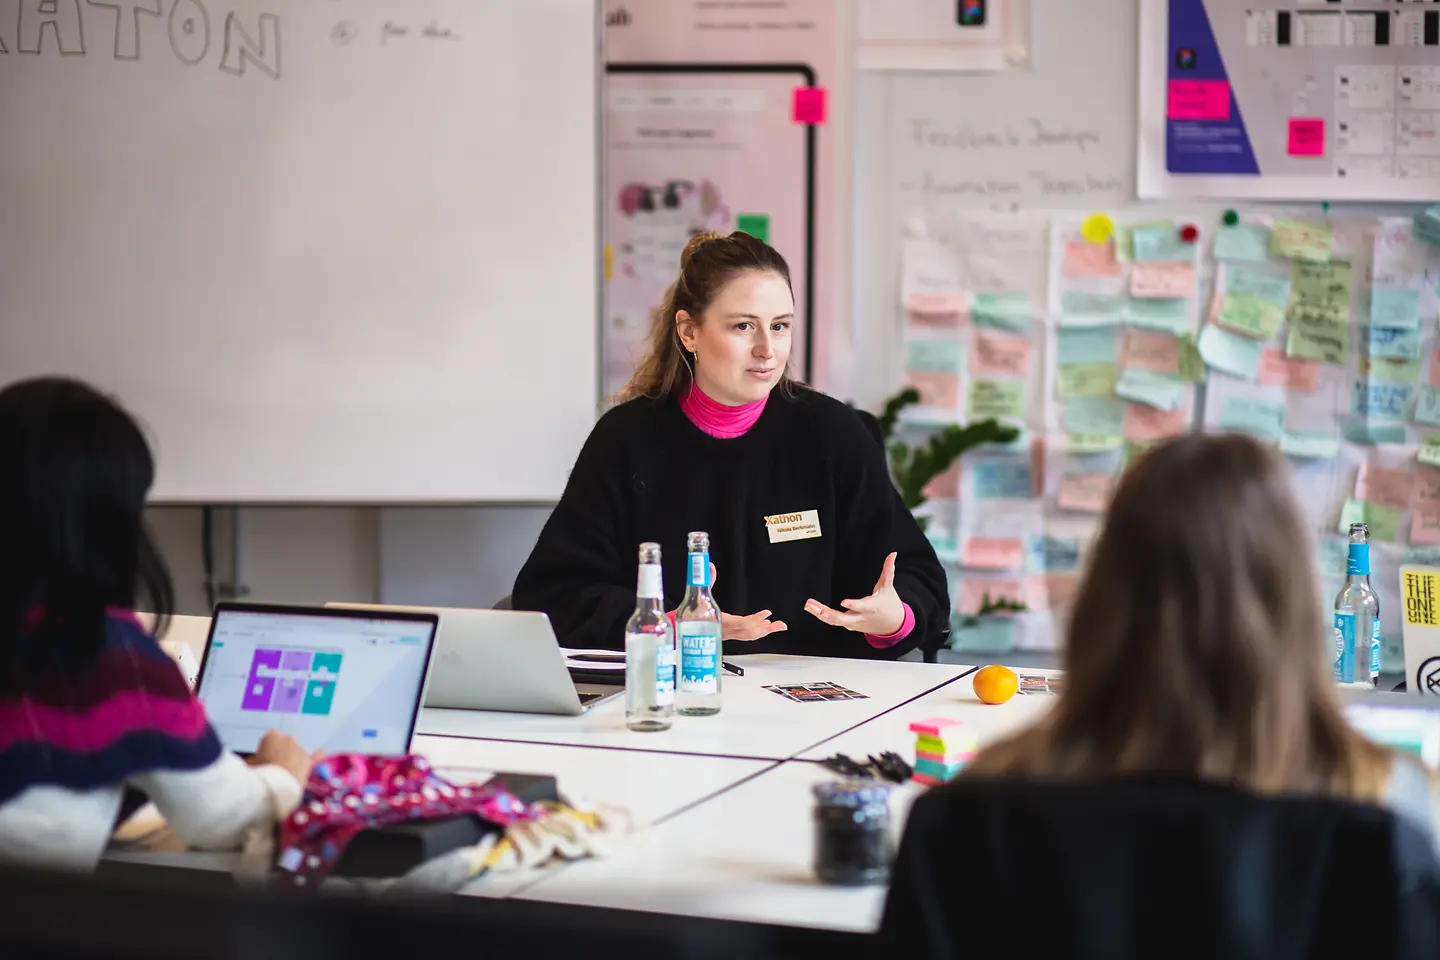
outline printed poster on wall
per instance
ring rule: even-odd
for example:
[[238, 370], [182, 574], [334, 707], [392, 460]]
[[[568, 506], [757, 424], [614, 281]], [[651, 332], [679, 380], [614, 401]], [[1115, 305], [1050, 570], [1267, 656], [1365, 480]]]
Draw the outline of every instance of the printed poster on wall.
[[1440, 3], [1319, 3], [1302, 0], [1158, 0], [1141, 4], [1140, 145], [1139, 195], [1143, 198], [1188, 197], [1342, 201], [1433, 201], [1440, 192]]
[[797, 306], [791, 364], [796, 375], [812, 383], [824, 378], [824, 357], [813, 346], [822, 341], [836, 292], [829, 275], [835, 241], [830, 228], [835, 146], [828, 122], [837, 109], [827, 93], [840, 62], [833, 0], [780, 0], [764, 4], [701, 4], [667, 0], [607, 0], [605, 37], [603, 229], [606, 255], [602, 348], [602, 388], [607, 398], [624, 386], [646, 348], [652, 316], [678, 272], [680, 254], [695, 232], [741, 230], [766, 239], [789, 263]]

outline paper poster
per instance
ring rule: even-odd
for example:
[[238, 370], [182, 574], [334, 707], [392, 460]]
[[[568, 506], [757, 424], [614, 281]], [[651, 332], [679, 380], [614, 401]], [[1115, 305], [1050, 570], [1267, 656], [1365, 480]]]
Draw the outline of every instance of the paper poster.
[[[1140, 4], [1140, 98], [1138, 195], [1143, 199], [1175, 198], [1434, 202], [1436, 182], [1440, 182], [1440, 152], [1435, 147], [1440, 104], [1434, 71], [1440, 44], [1439, 10], [1424, 2], [1341, 5], [1316, 1], [1281, 4], [1250, 4], [1221, 0], [1170, 0]], [[1318, 257], [1322, 249], [1307, 239], [1303, 252]], [[1284, 256], [1297, 255], [1302, 248], [1290, 246]]]
[[703, 231], [759, 233], [787, 259], [796, 302], [790, 366], [799, 378], [825, 384], [830, 352], [816, 347], [829, 341], [842, 291], [832, 279], [837, 240], [833, 194], [837, 143], [825, 118], [845, 108], [827, 100], [842, 67], [835, 12], [829, 0], [791, 0], [769, 7], [679, 4], [666, 0], [606, 0], [604, 240], [607, 264], [602, 326], [603, 390], [608, 396], [625, 384], [646, 347], [652, 314], [678, 273], [680, 255], [692, 234]]

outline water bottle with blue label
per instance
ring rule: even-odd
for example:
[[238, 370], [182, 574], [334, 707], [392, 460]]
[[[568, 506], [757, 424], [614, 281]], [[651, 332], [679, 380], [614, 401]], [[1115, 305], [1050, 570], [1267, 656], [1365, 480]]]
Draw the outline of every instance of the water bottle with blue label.
[[1354, 523], [1350, 527], [1346, 580], [1336, 598], [1334, 606], [1334, 669], [1337, 682], [1378, 684], [1381, 656], [1379, 599], [1369, 582], [1368, 524]]
[[687, 591], [676, 614], [680, 664], [676, 711], [685, 716], [708, 716], [718, 714], [721, 706], [721, 612], [711, 593], [709, 546], [708, 533], [694, 531], [688, 535]]

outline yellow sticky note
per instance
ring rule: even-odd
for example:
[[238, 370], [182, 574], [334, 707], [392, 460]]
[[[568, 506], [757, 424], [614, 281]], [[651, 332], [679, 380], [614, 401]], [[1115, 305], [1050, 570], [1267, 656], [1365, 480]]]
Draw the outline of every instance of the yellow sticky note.
[[1024, 419], [1024, 383], [1017, 381], [1010, 381], [977, 379], [971, 383], [968, 398], [968, 415], [973, 418]]
[[1330, 260], [1334, 229], [1327, 223], [1286, 220], [1277, 220], [1272, 230], [1270, 241], [1270, 252], [1273, 257], [1314, 262], [1325, 262]]
[[1119, 376], [1118, 367], [1110, 363], [1060, 364], [1056, 369], [1056, 397], [1065, 400], [1082, 397], [1105, 397], [1114, 395]]
[[1066, 451], [1073, 454], [1091, 454], [1108, 452], [1118, 450], [1123, 444], [1123, 437], [1118, 436], [1072, 433], [1068, 433], [1065, 447]]
[[614, 250], [612, 244], [606, 244], [604, 248], [604, 278], [607, 283], [611, 281], [613, 276]]
[[1223, 296], [1222, 305], [1217, 321], [1221, 325], [1236, 332], [1261, 340], [1269, 340], [1277, 334], [1285, 322], [1285, 311], [1281, 305], [1246, 293], [1228, 293]]
[[1440, 574], [1419, 572], [1411, 570], [1402, 575], [1406, 624], [1413, 626], [1435, 627], [1440, 626]]
[[1440, 467], [1440, 434], [1429, 434], [1425, 436], [1417, 455], [1418, 461], [1422, 464]]

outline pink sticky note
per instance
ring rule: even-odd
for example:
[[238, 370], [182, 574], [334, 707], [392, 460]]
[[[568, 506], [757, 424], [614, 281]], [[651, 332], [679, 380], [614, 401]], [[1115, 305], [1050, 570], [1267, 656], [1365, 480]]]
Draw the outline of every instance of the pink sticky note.
[[1231, 91], [1227, 80], [1171, 80], [1168, 87], [1167, 110], [1168, 119], [1176, 120], [1221, 121], [1230, 119]]
[[1321, 364], [1317, 361], [1311, 361], [1287, 357], [1282, 348], [1271, 345], [1262, 351], [1261, 362], [1257, 376], [1258, 382], [1263, 385], [1283, 387], [1289, 389], [1312, 393], [1317, 390]]
[[1161, 373], [1178, 375], [1180, 362], [1179, 340], [1172, 335], [1143, 330], [1133, 329], [1125, 333], [1123, 366], [1136, 367]]
[[962, 551], [961, 564], [966, 567], [978, 569], [1005, 570], [1019, 569], [1023, 564], [1023, 543], [1017, 539], [981, 537], [971, 537], [966, 539]]
[[1293, 118], [1289, 119], [1287, 153], [1291, 156], [1303, 156], [1322, 157], [1325, 152], [1325, 121], [1320, 118]]
[[921, 370], [908, 370], [906, 374], [907, 385], [915, 388], [920, 395], [919, 404], [926, 406], [947, 409], [957, 409], [960, 401], [960, 389], [958, 377], [953, 374]]
[[1430, 386], [1440, 386], [1440, 347], [1433, 351], [1430, 359], [1429, 382]]
[[1027, 376], [1029, 372], [1032, 347], [1030, 339], [1021, 336], [986, 330], [976, 330], [973, 347], [971, 354], [971, 371], [975, 376], [986, 377], [998, 375]]
[[1063, 274], [1068, 278], [1106, 278], [1119, 276], [1123, 271], [1123, 267], [1116, 258], [1114, 242], [1110, 241], [1102, 244], [1096, 244], [1081, 240], [1068, 242], [1065, 247], [1063, 266]]
[[792, 109], [792, 118], [795, 123], [811, 125], [818, 125], [826, 123], [827, 99], [827, 92], [825, 87], [798, 87], [793, 90]]
[[1377, 467], [1365, 462], [1360, 464], [1355, 487], [1355, 499], [1379, 505], [1390, 509], [1403, 511], [1409, 508], [1415, 480], [1414, 475], [1405, 470]]
[[1415, 510], [1420, 511], [1427, 511], [1440, 512], [1440, 470], [1423, 467], [1416, 471]]
[[1057, 503], [1061, 509], [1080, 512], [1103, 513], [1108, 503], [1114, 484], [1114, 476], [1107, 474], [1067, 474], [1061, 480], [1057, 496]]
[[906, 306], [907, 322], [914, 326], [939, 329], [953, 329], [962, 327], [968, 313], [968, 303], [962, 294], [913, 294], [908, 299]]
[[958, 461], [944, 472], [935, 476], [925, 487], [922, 492], [927, 499], [954, 499], [959, 497], [961, 474], [960, 463]]
[[1046, 577], [1047, 583], [1047, 591], [1050, 608], [1054, 610], [1061, 610], [1069, 607], [1073, 604], [1079, 588], [1080, 578], [1079, 574], [1067, 573], [1065, 574], [1051, 574]]
[[1194, 264], [1185, 262], [1138, 262], [1133, 265], [1131, 274], [1130, 287], [1131, 296], [1142, 299], [1188, 299], [1196, 295], [1196, 276]]
[[1417, 509], [1413, 513], [1410, 534], [1410, 540], [1412, 544], [1420, 544], [1431, 545], [1440, 544], [1440, 510], [1431, 509], [1421, 510]]
[[985, 579], [973, 577], [966, 577], [961, 579], [957, 609], [961, 614], [973, 614], [984, 607], [986, 597], [993, 604], [1003, 599], [1018, 604], [1028, 605], [1024, 585], [1017, 579]]
[[1190, 414], [1182, 407], [1167, 412], [1144, 404], [1131, 404], [1127, 407], [1124, 425], [1124, 438], [1134, 441], [1155, 441], [1179, 435], [1187, 431], [1190, 421]]
[[949, 728], [963, 725], [961, 721], [949, 718], [935, 717], [913, 722], [909, 725], [909, 731], [926, 736], [939, 737], [941, 733]]

